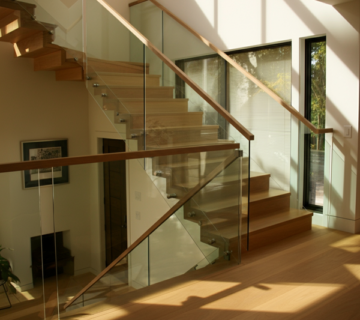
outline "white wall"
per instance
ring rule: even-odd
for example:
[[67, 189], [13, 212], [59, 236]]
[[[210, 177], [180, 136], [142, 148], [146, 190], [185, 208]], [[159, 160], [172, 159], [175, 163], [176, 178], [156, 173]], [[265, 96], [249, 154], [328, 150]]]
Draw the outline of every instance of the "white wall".
[[[64, 138], [68, 139], [68, 156], [77, 156], [89, 154], [87, 99], [85, 85], [81, 82], [56, 82], [54, 72], [34, 72], [32, 59], [15, 59], [12, 44], [0, 43], [0, 61], [1, 79], [0, 94], [1, 98], [0, 107], [0, 144], [2, 152], [0, 152], [0, 163], [16, 162], [21, 161], [20, 141], [42, 140]], [[30, 244], [30, 238], [38, 235], [53, 232], [52, 207], [52, 187], [41, 187], [40, 203], [38, 188], [23, 190], [22, 185], [22, 176], [20, 172], [0, 174], [0, 244], [5, 247], [14, 248], [13, 252], [3, 252], [13, 262], [14, 272], [21, 280], [21, 285], [25, 287], [32, 285]], [[85, 170], [77, 165], [69, 168], [70, 183], [56, 186], [55, 191], [55, 201], [56, 231], [70, 231], [70, 247], [72, 255], [76, 256], [75, 263], [75, 272], [90, 268], [90, 245], [83, 239], [89, 236], [89, 225], [86, 221], [86, 216], [89, 210], [87, 198], [89, 181]], [[42, 217], [42, 224], [40, 224], [40, 209]], [[66, 202], [61, 201], [66, 197]], [[83, 240], [79, 239], [81, 234]]]
[[[311, 0], [278, 0], [274, 1], [256, 0], [250, 2], [245, 0], [184, 0], [180, 2], [175, 0], [159, 0], [160, 3], [221, 49], [226, 51], [288, 41], [292, 41], [292, 105], [303, 113], [303, 96], [304, 92], [302, 67], [304, 56], [304, 38], [327, 35], [327, 102], [326, 127], [332, 127], [335, 131], [334, 135], [328, 134], [326, 138], [332, 148], [331, 152], [333, 161], [332, 171], [328, 178], [332, 177], [330, 190], [326, 190], [326, 197], [330, 199], [331, 203], [324, 217], [328, 226], [355, 233], [360, 217], [360, 206], [356, 206], [356, 186], [359, 178], [357, 172], [359, 164], [358, 157], [359, 104], [359, 1], [352, 1], [334, 6]], [[186, 32], [177, 27], [170, 27], [170, 23], [165, 29], [165, 54], [173, 60], [203, 54], [207, 51]], [[343, 125], [352, 125], [352, 138], [343, 138]], [[292, 149], [292, 156], [296, 166], [303, 155]], [[298, 184], [297, 175], [292, 183], [292, 190], [296, 190]], [[297, 123], [293, 121], [292, 135], [297, 135]]]

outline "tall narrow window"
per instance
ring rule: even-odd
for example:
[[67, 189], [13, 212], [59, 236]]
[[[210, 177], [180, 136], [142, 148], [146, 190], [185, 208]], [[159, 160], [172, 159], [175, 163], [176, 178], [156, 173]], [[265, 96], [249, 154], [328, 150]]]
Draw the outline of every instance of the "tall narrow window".
[[[306, 48], [305, 61], [305, 75], [306, 79], [305, 88], [305, 117], [314, 124], [317, 128], [325, 128], [326, 100], [326, 37], [306, 39], [305, 50]], [[304, 207], [321, 212], [323, 208], [324, 188], [324, 166], [325, 138], [325, 134], [317, 135], [313, 133], [305, 134], [304, 185]]]

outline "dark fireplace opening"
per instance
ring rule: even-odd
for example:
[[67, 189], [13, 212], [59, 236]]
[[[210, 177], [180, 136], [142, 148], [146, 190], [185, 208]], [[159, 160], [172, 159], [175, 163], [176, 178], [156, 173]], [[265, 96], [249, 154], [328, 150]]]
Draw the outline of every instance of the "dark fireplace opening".
[[[31, 238], [32, 271], [34, 281], [42, 279], [44, 272], [44, 278], [54, 277], [56, 274], [63, 274], [74, 275], [74, 257], [71, 256], [71, 251], [64, 246], [63, 232], [56, 232], [58, 233], [44, 235]], [[55, 235], [56, 237], [56, 251], [57, 261], [55, 261]]]

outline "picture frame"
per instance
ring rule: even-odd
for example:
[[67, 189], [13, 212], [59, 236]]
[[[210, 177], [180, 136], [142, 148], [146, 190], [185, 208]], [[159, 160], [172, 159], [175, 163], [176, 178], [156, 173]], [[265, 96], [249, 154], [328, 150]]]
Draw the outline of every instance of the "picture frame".
[[[50, 159], [64, 157], [68, 157], [68, 139], [58, 139], [56, 140], [26, 141], [21, 142], [21, 147], [22, 161], [29, 161]], [[23, 189], [38, 187], [40, 182], [40, 186], [51, 185], [54, 174], [54, 184], [61, 184], [69, 182], [69, 169], [67, 165], [63, 167], [60, 167], [30, 170], [23, 171]]]

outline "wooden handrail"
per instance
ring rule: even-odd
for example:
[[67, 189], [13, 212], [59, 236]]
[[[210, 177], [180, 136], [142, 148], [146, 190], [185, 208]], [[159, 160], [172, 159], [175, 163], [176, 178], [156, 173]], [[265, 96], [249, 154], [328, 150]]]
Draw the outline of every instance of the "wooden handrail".
[[180, 148], [174, 148], [145, 151], [123, 152], [119, 153], [103, 154], [87, 156], [60, 158], [46, 160], [42, 160], [19, 162], [14, 163], [0, 164], [0, 173], [19, 171], [48, 168], [62, 166], [77, 165], [86, 164], [107, 162], [123, 160], [129, 160], [173, 155], [182, 154], [187, 154], [205, 152], [239, 149], [240, 145], [237, 143], [228, 143], [226, 144], [220, 144], [204, 146], [199, 146]]
[[316, 127], [299, 112], [292, 106], [287, 103], [280, 97], [274, 92], [259, 80], [233, 60], [225, 53], [213, 44], [198, 33], [183, 21], [176, 16], [170, 11], [155, 0], [149, 0], [155, 5], [180, 24], [206, 45], [218, 54], [236, 69], [260, 88], [272, 98], [290, 112], [294, 116], [313, 132], [316, 134], [330, 133], [333, 132], [333, 128], [320, 129]]
[[149, 1], [147, 0], [139, 0], [129, 3], [129, 7], [131, 7], [139, 4], [145, 2]]
[[101, 4], [134, 35], [153, 52], [174, 72], [184, 81], [196, 92], [210, 105], [224, 118], [232, 125], [248, 140], [254, 140], [254, 135], [249, 131], [242, 125], [226, 110], [209, 95], [194, 82], [179, 68], [166, 56], [160, 51], [143, 35], [132, 25], [106, 2], [106, 0], [96, 0]]
[[212, 171], [205, 177], [201, 179], [199, 183], [193, 188], [180, 200], [171, 208], [157, 221], [130, 246], [117, 258], [106, 268], [87, 285], [68, 302], [64, 305], [64, 309], [68, 308], [75, 301], [98, 281], [114, 267], [124, 258], [129, 254], [141, 243], [147, 238], [160, 226], [171, 216], [178, 210], [197, 193], [216, 177], [220, 173], [232, 163], [239, 157], [239, 153], [235, 150], [234, 153], [228, 157]]

